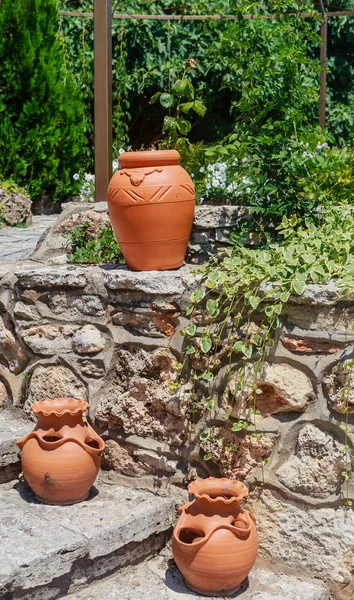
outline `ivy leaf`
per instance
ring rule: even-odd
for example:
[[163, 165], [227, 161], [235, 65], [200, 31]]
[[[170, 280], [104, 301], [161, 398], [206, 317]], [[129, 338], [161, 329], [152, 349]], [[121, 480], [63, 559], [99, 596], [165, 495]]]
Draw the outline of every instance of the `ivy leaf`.
[[252, 346], [250, 345], [244, 345], [242, 349], [242, 352], [246, 358], [251, 358], [252, 354]]
[[194, 347], [193, 346], [189, 346], [185, 349], [184, 353], [187, 355], [195, 354], [196, 351]]
[[214, 377], [213, 373], [209, 371], [205, 371], [200, 375], [200, 379], [206, 380], [207, 381], [211, 381]]
[[199, 340], [199, 344], [201, 349], [204, 353], [208, 353], [210, 350], [212, 346], [212, 342], [210, 338], [206, 337], [203, 337]]
[[174, 99], [173, 95], [168, 93], [162, 93], [160, 96], [160, 103], [163, 108], [169, 108], [173, 106], [175, 100]]
[[204, 298], [205, 294], [205, 290], [201, 288], [198, 289], [192, 292], [190, 298], [193, 303], [198, 303]]
[[184, 331], [188, 336], [193, 337], [195, 336], [196, 332], [196, 326], [192, 323], [190, 323], [184, 330]]
[[209, 438], [210, 434], [210, 432], [204, 432], [202, 433], [201, 433], [199, 437], [201, 439], [199, 440], [205, 441]]
[[215, 317], [219, 314], [219, 310], [218, 303], [216, 300], [209, 299], [206, 304], [206, 308], [208, 313], [211, 317]]
[[235, 352], [242, 352], [244, 345], [245, 344], [241, 341], [236, 341], [238, 342], [235, 342], [232, 348]]
[[205, 403], [205, 405], [207, 409], [207, 410], [212, 411], [215, 405], [215, 404], [214, 400], [211, 399], [209, 400]]
[[301, 296], [303, 293], [306, 287], [306, 281], [302, 279], [296, 278], [298, 279], [293, 280], [291, 285], [293, 290], [297, 295]]
[[256, 296], [250, 296], [249, 299], [249, 303], [254, 310], [257, 308], [260, 303], [261, 299]]
[[204, 458], [205, 461], [207, 461], [211, 459], [212, 457], [212, 453], [208, 452], [210, 453], [205, 454], [203, 458]]

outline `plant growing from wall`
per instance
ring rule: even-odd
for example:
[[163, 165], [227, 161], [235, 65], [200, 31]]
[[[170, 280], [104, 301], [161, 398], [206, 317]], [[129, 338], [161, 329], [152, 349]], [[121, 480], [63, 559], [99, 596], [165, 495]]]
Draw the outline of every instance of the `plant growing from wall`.
[[[203, 285], [191, 294], [191, 303], [185, 312], [191, 321], [182, 333], [186, 339], [183, 361], [175, 365], [180, 374], [180, 385], [190, 384], [188, 411], [192, 422], [200, 421], [199, 428], [202, 445], [206, 451], [204, 458], [208, 460], [213, 459], [213, 448], [208, 449], [206, 442], [212, 438], [212, 430], [200, 431], [207, 414], [212, 412], [217, 404], [214, 388], [214, 381], [222, 372], [227, 382], [224, 395], [221, 400], [225, 415], [225, 428], [231, 435], [251, 428], [251, 436], [261, 438], [258, 416], [262, 414], [262, 372], [265, 360], [274, 343], [274, 335], [280, 326], [283, 307], [292, 295], [302, 296], [307, 284], [326, 284], [336, 279], [341, 295], [354, 288], [354, 208], [345, 203], [322, 211], [320, 226], [310, 221], [300, 225], [295, 215], [290, 218], [284, 217], [277, 230], [280, 240], [272, 243], [266, 248], [251, 249], [240, 246], [227, 250], [226, 256], [220, 260], [216, 258], [200, 269]], [[228, 439], [226, 456], [232, 445]], [[177, 384], [173, 384], [175, 392]]]
[[71, 252], [68, 259], [76, 263], [109, 264], [121, 264], [125, 262], [111, 227], [109, 226], [101, 226], [99, 233], [90, 233], [90, 223], [87, 221], [72, 229], [68, 236]]

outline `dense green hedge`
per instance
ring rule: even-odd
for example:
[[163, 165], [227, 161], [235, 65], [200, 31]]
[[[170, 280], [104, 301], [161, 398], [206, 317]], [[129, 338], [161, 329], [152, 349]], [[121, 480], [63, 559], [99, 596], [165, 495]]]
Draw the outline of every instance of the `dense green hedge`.
[[56, 0], [22, 0], [18, 3], [11, 0], [1, 0], [0, 25], [0, 174], [10, 178], [26, 188], [34, 201], [47, 193], [53, 200], [65, 198], [74, 191], [72, 175], [81, 167], [83, 152], [83, 121], [84, 109], [79, 88], [72, 75], [66, 68], [64, 61], [65, 56], [58, 37], [58, 5]]

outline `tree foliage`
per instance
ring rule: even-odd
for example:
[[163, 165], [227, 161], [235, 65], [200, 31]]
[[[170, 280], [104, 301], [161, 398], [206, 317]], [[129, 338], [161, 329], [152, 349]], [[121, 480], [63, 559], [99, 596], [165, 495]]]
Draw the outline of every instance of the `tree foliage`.
[[74, 190], [72, 176], [80, 167], [83, 143], [83, 117], [84, 109], [79, 90], [72, 75], [65, 67], [65, 55], [58, 36], [58, 5], [56, 0], [23, 0], [17, 3], [10, 0], [1, 0], [0, 23], [0, 172], [26, 188], [34, 200], [48, 194], [54, 199], [64, 198]]

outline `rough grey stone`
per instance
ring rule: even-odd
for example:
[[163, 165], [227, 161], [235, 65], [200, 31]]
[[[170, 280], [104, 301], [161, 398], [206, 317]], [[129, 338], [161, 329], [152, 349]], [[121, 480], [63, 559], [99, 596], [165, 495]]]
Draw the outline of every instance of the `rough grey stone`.
[[105, 283], [110, 290], [127, 290], [138, 291], [153, 295], [159, 294], [170, 295], [181, 295], [185, 290], [181, 275], [182, 270], [166, 271], [151, 271], [137, 272], [131, 271], [125, 267], [104, 271]]
[[[110, 600], [156, 600], [160, 599], [171, 600], [190, 600], [203, 597], [188, 589], [174, 562], [167, 558], [172, 555], [165, 550], [164, 555], [149, 560], [133, 568], [125, 569], [114, 576], [69, 595], [63, 600], [95, 600], [99, 598]], [[241, 590], [231, 597], [242, 600], [329, 600], [330, 596], [327, 590], [320, 582], [272, 571], [256, 566], [250, 572], [249, 578], [242, 585]]]
[[[354, 413], [354, 371], [351, 369], [344, 369], [344, 361], [343, 361], [336, 364], [324, 378], [323, 382], [328, 395], [330, 407], [335, 411], [342, 414], [345, 414], [347, 408], [349, 413]], [[348, 388], [348, 393], [346, 394], [343, 390], [343, 388]]]
[[59, 365], [47, 366], [39, 365], [34, 369], [29, 386], [28, 397], [25, 406], [28, 411], [30, 405], [39, 400], [63, 397], [73, 397], [81, 399], [87, 399], [87, 394], [85, 386], [78, 377], [74, 374], [72, 370], [67, 367]]
[[347, 512], [341, 507], [314, 508], [286, 500], [274, 492], [266, 489], [257, 489], [251, 496], [247, 503], [247, 507], [257, 519], [257, 528], [259, 539], [259, 557], [268, 557], [277, 565], [285, 565], [289, 568], [296, 569], [301, 573], [320, 578], [323, 582], [345, 585], [349, 584], [352, 579], [354, 555], [354, 515], [352, 509]]
[[82, 359], [78, 360], [78, 365], [81, 373], [85, 376], [95, 378], [99, 378], [104, 376], [106, 369], [103, 360], [97, 359], [98, 360], [89, 358], [87, 359]]
[[197, 206], [195, 212], [194, 227], [198, 229], [210, 229], [232, 227], [242, 218], [245, 218], [248, 214], [246, 207], [234, 206]]
[[27, 195], [16, 192], [16, 193], [7, 192], [0, 187], [0, 202], [3, 206], [4, 214], [4, 223], [9, 226], [14, 226], [18, 223], [23, 223], [27, 224], [31, 223], [32, 218], [31, 207], [32, 201]]
[[15, 334], [9, 319], [5, 316], [0, 316], [0, 355], [3, 359], [10, 372], [17, 374], [23, 370], [29, 361], [29, 357], [26, 354]]
[[345, 466], [345, 456], [340, 451], [340, 445], [332, 436], [310, 423], [304, 426], [300, 431], [297, 442], [295, 453], [277, 471], [278, 478], [285, 486], [294, 492], [319, 498], [325, 498], [339, 492], [342, 481], [341, 473]]
[[[81, 585], [90, 579], [101, 577], [115, 569], [117, 565], [128, 564], [137, 557], [133, 544], [142, 551], [144, 544], [150, 544], [150, 552], [156, 550], [155, 538], [168, 530], [175, 518], [174, 500], [116, 485], [108, 485], [98, 482], [90, 500], [68, 507], [50, 506], [37, 503], [25, 484], [16, 484], [9, 489], [0, 492], [0, 530], [1, 544], [0, 555], [5, 561], [5, 572], [1, 573], [0, 588], [11, 597], [46, 600], [57, 595], [59, 590], [68, 589], [70, 583], [80, 581]], [[149, 552], [145, 546], [145, 554]]]
[[69, 265], [67, 266], [43, 266], [24, 270], [20, 269], [15, 270], [15, 274], [22, 288], [28, 289], [59, 288], [82, 288], [86, 286], [87, 282], [87, 268]]
[[97, 353], [103, 350], [105, 346], [105, 341], [101, 333], [98, 329], [91, 325], [87, 325], [77, 331], [73, 338], [73, 348], [77, 353], [82, 354], [92, 354]]
[[177, 469], [177, 465], [176, 461], [172, 461], [163, 456], [159, 456], [158, 454], [150, 450], [140, 449], [134, 451], [133, 455], [139, 462], [144, 464], [150, 467], [155, 471], [165, 471], [170, 473], [174, 473]]
[[46, 324], [42, 325], [36, 325], [28, 328], [24, 328], [20, 330], [22, 338], [25, 343], [35, 354], [45, 355], [51, 355], [68, 353], [72, 351], [74, 336], [79, 329], [79, 326], [69, 324], [65, 325], [61, 324]]
[[9, 410], [0, 411], [0, 483], [1, 483], [7, 480], [7, 472], [11, 471], [11, 468], [19, 465], [19, 450], [16, 445], [16, 441], [31, 431], [33, 425], [31, 422], [19, 417], [17, 418], [13, 412]]

